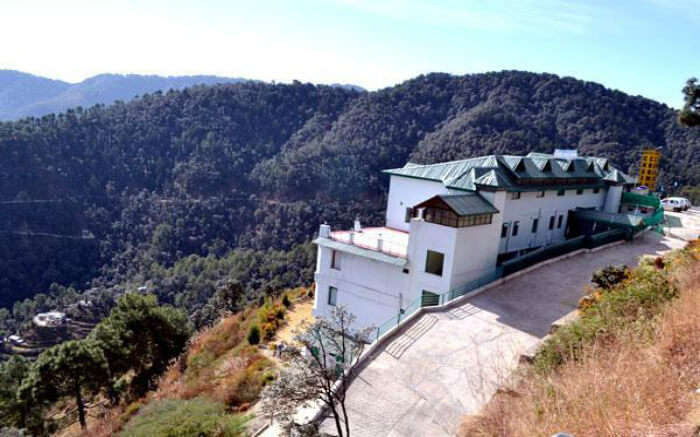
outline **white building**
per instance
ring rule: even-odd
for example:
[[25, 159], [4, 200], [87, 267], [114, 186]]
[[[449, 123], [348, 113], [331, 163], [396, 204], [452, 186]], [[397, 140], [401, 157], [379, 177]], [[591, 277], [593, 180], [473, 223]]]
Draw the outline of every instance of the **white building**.
[[493, 275], [501, 261], [549, 244], [561, 242], [574, 233], [592, 231], [575, 229], [578, 225], [571, 218], [584, 209], [597, 220], [602, 216], [618, 219], [622, 194], [634, 185], [635, 180], [611, 166], [607, 159], [579, 157], [574, 153], [557, 151], [554, 155], [533, 153], [526, 156], [493, 155], [430, 165], [408, 164], [401, 168], [383, 171], [391, 176], [384, 227], [361, 228], [358, 221], [350, 231], [332, 231], [329, 225], [321, 225], [319, 238], [314, 241], [318, 247], [314, 316], [327, 316], [334, 305], [343, 304], [356, 316], [360, 325], [378, 325], [395, 316], [419, 299], [425, 304], [435, 304], [439, 295]]

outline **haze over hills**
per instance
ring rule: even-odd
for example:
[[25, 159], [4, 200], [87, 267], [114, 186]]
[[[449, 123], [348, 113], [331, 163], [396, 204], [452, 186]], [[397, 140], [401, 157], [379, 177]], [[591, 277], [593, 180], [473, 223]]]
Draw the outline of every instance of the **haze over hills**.
[[27, 116], [39, 117], [51, 113], [61, 112], [78, 106], [87, 107], [97, 104], [111, 104], [117, 100], [128, 101], [136, 96], [161, 90], [180, 89], [195, 85], [209, 85], [219, 83], [235, 83], [247, 80], [240, 78], [229, 78], [206, 75], [184, 76], [171, 76], [165, 77], [153, 75], [119, 74], [101, 74], [74, 84], [33, 75], [13, 70], [0, 70], [0, 120], [12, 120]]
[[[551, 152], [555, 147], [578, 148], [581, 154], [611, 158], [616, 166], [634, 174], [642, 146], [663, 147], [661, 183], [668, 187], [700, 184], [700, 132], [677, 125], [677, 112], [658, 102], [605, 88], [599, 84], [547, 74], [505, 71], [461, 76], [431, 73], [376, 92], [358, 92], [340, 87], [252, 82], [203, 86], [147, 95], [129, 102], [72, 111], [39, 119], [25, 119], [0, 125], [0, 221], [0, 304], [9, 307], [16, 301], [48, 290], [51, 284], [107, 290], [145, 282], [161, 301], [186, 308], [190, 315], [204, 309], [222, 280], [240, 280], [249, 298], [311, 279], [314, 254], [308, 243], [322, 221], [349, 227], [356, 214], [367, 224], [381, 223], [388, 180], [380, 170], [404, 165], [407, 161], [429, 163], [497, 153]], [[41, 304], [28, 304], [14, 311], [20, 320], [54, 301], [43, 299]], [[53, 286], [50, 299], [75, 295]], [[82, 235], [84, 230], [95, 239], [71, 238]], [[210, 258], [188, 258], [191, 254]]]

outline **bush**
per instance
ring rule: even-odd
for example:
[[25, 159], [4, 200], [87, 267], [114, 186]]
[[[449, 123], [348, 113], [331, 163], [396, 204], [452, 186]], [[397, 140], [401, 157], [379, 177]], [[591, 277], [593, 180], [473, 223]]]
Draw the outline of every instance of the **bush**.
[[591, 281], [596, 284], [599, 288], [606, 289], [612, 288], [628, 277], [629, 273], [627, 266], [619, 266], [609, 265], [604, 268], [599, 270], [594, 273]]
[[118, 435], [126, 437], [181, 436], [186, 437], [190, 436], [195, 437], [203, 436], [210, 437], [229, 437], [244, 436], [245, 430], [246, 417], [225, 414], [225, 405], [203, 398], [197, 398], [190, 400], [162, 400], [153, 402], [144, 408], [126, 424], [125, 429]]
[[259, 344], [260, 340], [260, 328], [256, 325], [252, 325], [249, 331], [247, 339], [249, 344], [254, 345], [255, 345]]
[[[559, 329], [543, 345], [535, 358], [535, 367], [541, 372], [546, 374], [566, 361], [579, 359], [583, 347], [596, 339], [602, 339], [606, 336], [613, 337], [624, 328], [634, 327], [635, 322], [637, 331], [645, 329], [642, 322], [651, 318], [658, 313], [660, 306], [674, 297], [677, 291], [671, 284], [665, 271], [659, 270], [654, 266], [641, 266], [632, 271], [617, 267], [608, 267], [596, 273], [599, 281], [610, 286], [595, 298], [585, 302], [581, 309], [581, 315], [579, 319]], [[624, 273], [625, 280], [620, 280]]]

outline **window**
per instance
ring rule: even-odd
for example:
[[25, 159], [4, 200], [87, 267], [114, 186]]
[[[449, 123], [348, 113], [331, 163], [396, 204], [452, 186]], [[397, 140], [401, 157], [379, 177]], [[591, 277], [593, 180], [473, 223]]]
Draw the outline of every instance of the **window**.
[[501, 238], [506, 238], [508, 234], [508, 225], [509, 224], [505, 223], [502, 225]]
[[566, 190], [565, 189], [561, 189], [557, 191], [557, 196], [564, 196], [566, 192]]
[[538, 224], [539, 219], [533, 219], [532, 226], [532, 233], [536, 233], [537, 232]]
[[552, 230], [554, 227], [555, 221], [555, 217], [557, 216], [551, 216], [549, 222], [549, 230]]
[[407, 223], [410, 222], [411, 219], [413, 215], [413, 211], [412, 208], [408, 207], [407, 207], [405, 211], [405, 217], [404, 221]]
[[538, 192], [536, 196], [538, 198], [543, 198], [545, 196], [545, 192], [544, 190], [539, 192]]
[[562, 227], [563, 217], [563, 215], [560, 215], [558, 218], [557, 227], [558, 229]]
[[593, 191], [594, 194], [598, 194], [600, 192], [600, 188], [594, 188]]
[[582, 195], [584, 191], [584, 189], [577, 189], [576, 192], [577, 195]]
[[511, 192], [510, 200], [515, 200], [520, 199], [521, 195], [521, 193], [519, 192]]
[[427, 250], [426, 263], [425, 271], [428, 273], [434, 274], [442, 277], [444, 258], [444, 254], [435, 251]]
[[429, 207], [425, 209], [423, 218], [427, 222], [453, 227], [463, 227], [483, 225], [492, 223], [492, 214], [485, 214], [466, 216], [460, 216], [449, 210]]
[[514, 237], [517, 236], [519, 229], [519, 221], [515, 221], [513, 224], [512, 236]]
[[337, 300], [337, 289], [338, 288], [330, 286], [332, 287], [329, 287], [328, 298], [328, 305], [332, 306], [336, 306]]
[[332, 250], [331, 267], [332, 269], [339, 270], [341, 269], [340, 264], [340, 260], [341, 256], [339, 252], [335, 250]]

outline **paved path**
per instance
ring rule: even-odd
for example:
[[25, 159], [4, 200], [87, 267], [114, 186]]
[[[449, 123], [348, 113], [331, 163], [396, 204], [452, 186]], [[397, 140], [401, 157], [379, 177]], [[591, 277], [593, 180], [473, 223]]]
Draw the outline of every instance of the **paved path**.
[[[454, 435], [464, 415], [476, 413], [514, 369], [519, 355], [539, 342], [547, 334], [552, 323], [573, 311], [593, 271], [609, 264], [635, 265], [642, 254], [658, 254], [683, 246], [686, 242], [647, 232], [637, 240], [593, 253], [577, 256], [542, 267], [490, 290], [449, 311], [425, 314], [412, 326], [386, 346], [364, 368], [349, 388], [347, 405], [351, 419], [351, 434], [356, 437], [441, 436]], [[334, 427], [329, 420], [323, 423], [323, 431], [334, 434]]]

